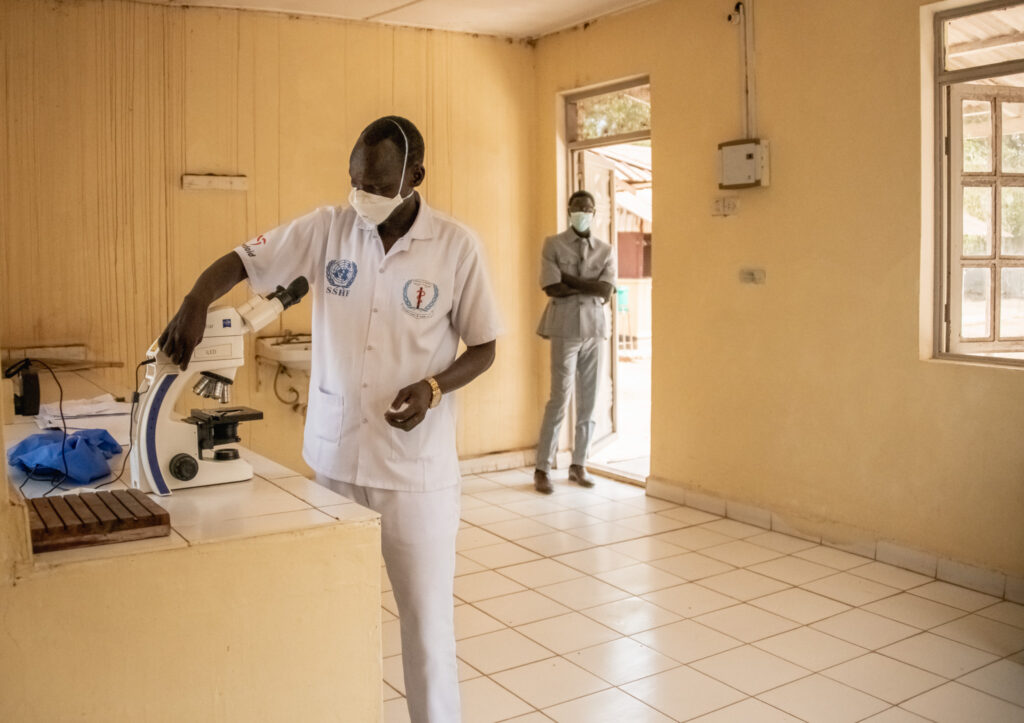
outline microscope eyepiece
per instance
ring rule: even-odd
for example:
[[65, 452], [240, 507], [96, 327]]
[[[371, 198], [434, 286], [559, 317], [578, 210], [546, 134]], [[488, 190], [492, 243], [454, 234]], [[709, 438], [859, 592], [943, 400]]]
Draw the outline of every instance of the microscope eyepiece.
[[297, 303], [304, 296], [308, 293], [309, 287], [308, 280], [303, 276], [299, 276], [291, 282], [287, 288], [278, 286], [276, 290], [267, 297], [269, 299], [278, 299], [281, 303], [284, 310]]

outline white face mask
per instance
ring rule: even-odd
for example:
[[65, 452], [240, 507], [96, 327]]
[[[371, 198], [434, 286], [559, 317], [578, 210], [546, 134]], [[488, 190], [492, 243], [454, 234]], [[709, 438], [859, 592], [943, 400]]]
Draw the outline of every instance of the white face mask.
[[586, 233], [590, 228], [595, 214], [587, 212], [571, 212], [569, 215], [569, 221], [572, 228], [580, 233]]
[[378, 226], [388, 219], [395, 210], [408, 196], [402, 198], [401, 193], [401, 188], [404, 183], [404, 176], [406, 169], [409, 148], [408, 139], [400, 124], [392, 120], [400, 130], [405, 140], [405, 156], [403, 162], [403, 169], [398, 192], [393, 198], [369, 193], [353, 187], [349, 196], [349, 204], [357, 213], [363, 219], [374, 226]]

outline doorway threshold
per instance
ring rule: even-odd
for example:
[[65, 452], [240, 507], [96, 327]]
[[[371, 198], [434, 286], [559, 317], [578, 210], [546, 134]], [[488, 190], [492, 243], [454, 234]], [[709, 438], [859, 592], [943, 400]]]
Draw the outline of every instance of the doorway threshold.
[[587, 469], [597, 473], [606, 478], [646, 488], [646, 476], [636, 473], [629, 472], [609, 465], [587, 461]]

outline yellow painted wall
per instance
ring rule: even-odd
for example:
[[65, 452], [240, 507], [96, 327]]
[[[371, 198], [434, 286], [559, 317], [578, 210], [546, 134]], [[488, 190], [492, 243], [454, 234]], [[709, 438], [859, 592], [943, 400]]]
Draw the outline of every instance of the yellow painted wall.
[[[425, 199], [478, 230], [486, 248], [506, 327], [493, 370], [461, 393], [459, 449], [463, 457], [532, 446], [541, 414], [532, 396], [507, 392], [535, 386], [533, 281], [537, 265], [531, 240], [533, 50], [503, 40], [262, 13], [170, 7], [105, 0], [40, 1], [0, 0], [0, 60], [5, 67], [0, 202], [3, 278], [0, 319], [8, 347], [85, 342], [93, 356], [134, 365], [163, 328], [197, 275], [208, 263], [242, 241], [321, 204], [346, 202], [348, 154], [360, 130], [374, 118], [394, 112], [413, 119], [427, 138]], [[271, 373], [264, 370], [259, 391], [251, 359], [238, 376], [235, 402], [262, 408], [267, 419], [241, 426], [247, 444], [294, 469], [307, 470], [299, 455], [303, 419], [270, 394]], [[249, 192], [181, 191], [182, 173], [242, 174], [248, 176]], [[309, 303], [285, 314], [278, 328], [309, 331]], [[130, 367], [112, 374], [119, 384], [132, 387]], [[225, 298], [236, 305], [246, 298], [241, 287]]]
[[[759, 135], [772, 141], [771, 188], [740, 191], [740, 215], [725, 219], [710, 216], [716, 189], [716, 144], [742, 136], [740, 30], [724, 20], [732, 3], [665, 1], [539, 40], [537, 51], [537, 199], [543, 228], [554, 227], [561, 214], [556, 192], [561, 151], [556, 142], [555, 93], [638, 74], [650, 74], [652, 84], [654, 204], [658, 225], [653, 254], [654, 372], [652, 476], [670, 484], [773, 510], [831, 539], [879, 539], [1019, 576], [1024, 573], [1024, 371], [963, 365], [919, 360], [919, 265], [921, 248], [919, 0], [776, 0], [756, 3], [756, 26]], [[748, 265], [767, 270], [765, 286], [740, 285], [737, 272]]]
[[189, 721], [379, 721], [381, 700], [379, 576], [379, 525], [368, 522], [60, 566], [32, 573], [0, 587], [0, 616], [4, 621], [4, 635], [0, 637], [0, 719], [7, 721], [151, 721], [158, 723]]

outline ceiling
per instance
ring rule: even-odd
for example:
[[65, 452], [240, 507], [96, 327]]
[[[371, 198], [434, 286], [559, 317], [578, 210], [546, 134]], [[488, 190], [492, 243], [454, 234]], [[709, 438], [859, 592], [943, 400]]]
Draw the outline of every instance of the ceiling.
[[234, 8], [322, 16], [379, 23], [526, 39], [549, 34], [612, 13], [645, 4], [653, 0], [144, 0], [160, 4]]

